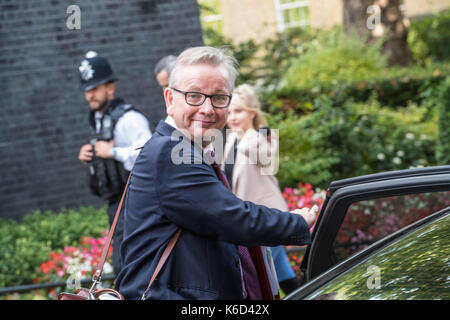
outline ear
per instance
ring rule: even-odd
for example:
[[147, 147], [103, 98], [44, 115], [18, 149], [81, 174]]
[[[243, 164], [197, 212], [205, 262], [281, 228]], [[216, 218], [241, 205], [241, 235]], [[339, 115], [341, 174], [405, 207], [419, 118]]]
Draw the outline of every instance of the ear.
[[110, 99], [110, 100], [114, 98], [115, 88], [115, 84], [114, 82], [110, 82], [106, 84], [107, 92], [108, 96]]
[[166, 105], [166, 112], [169, 116], [173, 116], [174, 107], [173, 100], [173, 93], [171, 89], [169, 88], [165, 88], [164, 91], [164, 97]]

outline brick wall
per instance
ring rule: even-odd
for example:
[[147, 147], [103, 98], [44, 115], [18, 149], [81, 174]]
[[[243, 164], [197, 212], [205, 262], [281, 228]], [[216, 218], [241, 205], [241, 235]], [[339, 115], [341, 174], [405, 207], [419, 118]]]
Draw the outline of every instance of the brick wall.
[[[78, 88], [78, 66], [87, 50], [94, 50], [108, 58], [119, 81], [116, 86], [116, 95], [135, 105], [149, 117], [153, 131], [158, 121], [165, 116], [162, 92], [153, 76], [153, 68], [160, 57], [169, 54], [177, 54], [187, 47], [202, 44], [202, 39], [197, 2], [193, 0], [173, 0], [169, 1], [143, 0], [122, 1], [118, 0], [75, 1], [49, 0], [32, 1], [0, 0], [0, 217], [19, 219], [25, 214], [35, 209], [56, 211], [63, 207], [72, 208], [89, 205], [100, 206], [105, 203], [88, 193], [86, 167], [77, 160], [80, 146], [87, 142], [89, 132], [87, 118], [89, 108]], [[79, 5], [81, 29], [69, 30], [65, 24], [70, 15], [66, 12], [68, 5]]]

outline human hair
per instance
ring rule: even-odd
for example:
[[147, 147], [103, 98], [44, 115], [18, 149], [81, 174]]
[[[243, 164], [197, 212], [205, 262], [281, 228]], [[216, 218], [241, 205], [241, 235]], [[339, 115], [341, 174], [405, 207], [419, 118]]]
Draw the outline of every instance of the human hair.
[[238, 73], [237, 70], [237, 60], [230, 54], [226, 50], [207, 46], [202, 46], [198, 47], [194, 47], [184, 50], [178, 57], [169, 79], [169, 86], [173, 87], [177, 86], [183, 67], [199, 64], [204, 64], [214, 66], [224, 66], [228, 73], [229, 78], [230, 90], [234, 90], [234, 84]]
[[263, 112], [261, 109], [261, 105], [259, 101], [258, 97], [253, 87], [247, 84], [243, 84], [234, 89], [232, 99], [232, 103], [241, 108], [248, 111], [254, 112], [255, 116], [253, 120], [253, 129], [257, 130], [262, 127], [267, 126], [267, 121]]
[[170, 74], [175, 64], [177, 57], [173, 55], [169, 55], [160, 59], [156, 65], [154, 69], [154, 74], [155, 76], [159, 74], [161, 71], [165, 70]]

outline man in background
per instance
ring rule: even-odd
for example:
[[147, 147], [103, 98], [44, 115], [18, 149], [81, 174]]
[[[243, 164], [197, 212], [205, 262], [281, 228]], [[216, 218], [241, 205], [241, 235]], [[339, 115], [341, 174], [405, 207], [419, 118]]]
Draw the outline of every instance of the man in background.
[[154, 69], [154, 74], [159, 85], [164, 89], [168, 87], [169, 79], [170, 74], [175, 64], [177, 57], [172, 55], [168, 55], [160, 59]]

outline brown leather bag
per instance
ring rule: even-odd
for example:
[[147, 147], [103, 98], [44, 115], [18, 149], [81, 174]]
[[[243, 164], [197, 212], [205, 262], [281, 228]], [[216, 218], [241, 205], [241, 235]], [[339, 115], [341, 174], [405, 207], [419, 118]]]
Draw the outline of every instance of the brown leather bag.
[[[76, 294], [72, 293], [63, 292], [58, 295], [58, 300], [124, 300], [124, 298], [118, 291], [111, 289], [96, 289], [97, 285], [101, 282], [101, 278], [103, 267], [106, 261], [108, 252], [111, 245], [113, 235], [122, 206], [129, 183], [132, 174], [130, 173], [118, 207], [112, 224], [98, 265], [92, 279], [93, 283], [90, 289], [85, 288], [81, 288], [77, 290]], [[170, 254], [177, 241], [182, 229], [180, 228], [170, 240], [160, 259], [149, 283], [141, 299], [145, 300], [150, 290], [151, 285], [160, 271]]]

